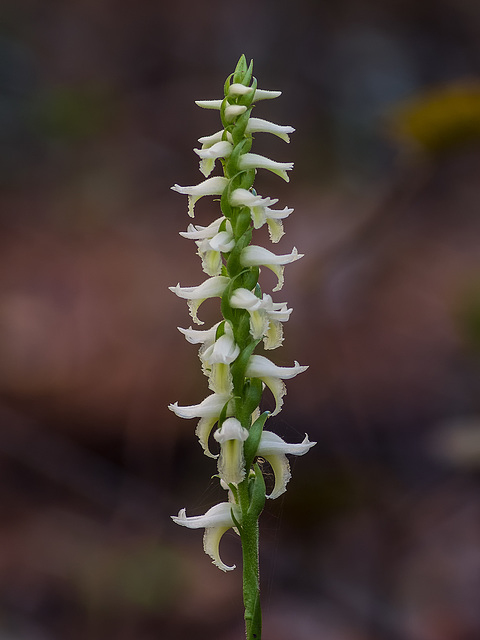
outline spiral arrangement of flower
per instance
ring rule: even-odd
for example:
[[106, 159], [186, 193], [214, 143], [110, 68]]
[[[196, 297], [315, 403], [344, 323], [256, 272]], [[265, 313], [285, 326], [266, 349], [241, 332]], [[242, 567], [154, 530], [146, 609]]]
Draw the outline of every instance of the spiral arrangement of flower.
[[[260, 266], [274, 271], [278, 281], [273, 291], [282, 290], [284, 266], [303, 257], [295, 248], [288, 254], [278, 255], [266, 248], [252, 243], [253, 231], [267, 224], [271, 241], [276, 244], [284, 234], [282, 221], [292, 213], [292, 208], [271, 209], [279, 200], [260, 196], [253, 187], [257, 169], [269, 170], [288, 182], [293, 163], [276, 161], [251, 152], [254, 133], [272, 133], [288, 143], [292, 127], [278, 125], [251, 115], [257, 101], [277, 98], [282, 92], [257, 89], [257, 82], [253, 74], [253, 61], [248, 65], [242, 54], [234, 72], [225, 81], [223, 99], [196, 101], [197, 106], [220, 111], [222, 129], [214, 134], [200, 138], [201, 148], [194, 150], [200, 159], [200, 170], [206, 179], [196, 186], [173, 185], [172, 189], [188, 196], [188, 213], [193, 218], [195, 202], [204, 195], [220, 196], [221, 215], [206, 227], [190, 224], [182, 236], [195, 242], [207, 279], [198, 286], [169, 288], [180, 298], [186, 299], [194, 323], [202, 325], [197, 312], [207, 298], [220, 297], [221, 320], [209, 329], [180, 329], [189, 343], [200, 345], [199, 358], [211, 393], [199, 404], [187, 406], [169, 405], [170, 409], [180, 418], [199, 418], [196, 434], [205, 454], [216, 459], [221, 486], [228, 492], [226, 500], [214, 506], [203, 515], [188, 517], [184, 508], [172, 518], [177, 524], [190, 528], [204, 528], [204, 549], [218, 568], [228, 572], [236, 567], [224, 564], [219, 555], [219, 540], [230, 527], [235, 529], [242, 541], [244, 599], [247, 640], [261, 637], [258, 558], [258, 520], [267, 498], [276, 498], [284, 492], [291, 475], [287, 455], [303, 455], [315, 444], [306, 437], [300, 444], [289, 444], [273, 432], [264, 429], [266, 420], [280, 412], [286, 390], [284, 381], [307, 370], [296, 361], [292, 367], [278, 366], [255, 350], [262, 340], [264, 350], [275, 350], [283, 343], [283, 323], [288, 320], [292, 311], [285, 302], [274, 302], [271, 295], [262, 291], [259, 282]], [[256, 461], [259, 456], [267, 460], [275, 475], [274, 487], [267, 496], [263, 473]], [[265, 387], [273, 394], [275, 409], [261, 413], [259, 407]], [[222, 165], [223, 176], [209, 177], [216, 165]], [[218, 453], [211, 453], [210, 436], [218, 443]]]

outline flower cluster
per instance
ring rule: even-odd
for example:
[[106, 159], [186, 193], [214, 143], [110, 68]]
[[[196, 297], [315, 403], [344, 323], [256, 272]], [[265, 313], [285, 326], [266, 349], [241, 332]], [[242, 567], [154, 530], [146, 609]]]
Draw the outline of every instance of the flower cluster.
[[[258, 520], [266, 497], [274, 499], [283, 493], [290, 478], [290, 470], [286, 454], [303, 455], [314, 445], [307, 437], [300, 444], [288, 444], [277, 435], [263, 429], [266, 419], [280, 412], [286, 391], [284, 381], [308, 369], [297, 362], [288, 367], [278, 366], [265, 356], [253, 353], [261, 341], [265, 350], [277, 349], [283, 342], [283, 323], [288, 320], [292, 311], [285, 302], [274, 302], [271, 295], [262, 292], [258, 281], [261, 266], [272, 270], [279, 281], [273, 291], [282, 289], [284, 266], [303, 257], [294, 246], [290, 253], [280, 255], [252, 243], [252, 231], [267, 224], [272, 243], [277, 243], [284, 234], [282, 222], [294, 209], [273, 209], [278, 200], [258, 195], [253, 187], [257, 169], [267, 169], [289, 182], [288, 172], [294, 167], [291, 162], [278, 162], [251, 152], [253, 133], [270, 132], [288, 143], [293, 127], [277, 125], [251, 115], [257, 101], [279, 97], [280, 92], [257, 89], [256, 79], [252, 76], [253, 62], [248, 66], [242, 55], [234, 72], [225, 80], [224, 99], [197, 101], [198, 106], [219, 111], [222, 124], [220, 131], [199, 139], [201, 147], [194, 150], [200, 159], [200, 170], [206, 179], [196, 186], [173, 185], [172, 189], [188, 196], [188, 213], [193, 218], [195, 202], [203, 196], [219, 196], [222, 215], [205, 227], [192, 224], [180, 235], [195, 242], [207, 279], [198, 286], [169, 287], [176, 295], [186, 300], [194, 323], [203, 325], [197, 314], [202, 303], [209, 298], [220, 297], [222, 319], [210, 329], [179, 329], [190, 343], [199, 345], [199, 357], [211, 394], [198, 404], [189, 406], [169, 405], [178, 417], [199, 419], [196, 434], [206, 455], [218, 459], [218, 474], [222, 487], [228, 491], [228, 500], [213, 507], [201, 516], [187, 517], [184, 508], [172, 519], [177, 523], [190, 528], [205, 528], [204, 550], [223, 571], [234, 569], [221, 562], [218, 544], [224, 532], [233, 527], [241, 536], [250, 519]], [[274, 487], [267, 497], [263, 477], [256, 461], [260, 456], [271, 465], [275, 478]], [[259, 406], [265, 386], [273, 395], [275, 406], [273, 411], [260, 414]], [[212, 453], [210, 445], [211, 433], [219, 446], [219, 453]], [[216, 165], [223, 168], [223, 176], [209, 177]]]

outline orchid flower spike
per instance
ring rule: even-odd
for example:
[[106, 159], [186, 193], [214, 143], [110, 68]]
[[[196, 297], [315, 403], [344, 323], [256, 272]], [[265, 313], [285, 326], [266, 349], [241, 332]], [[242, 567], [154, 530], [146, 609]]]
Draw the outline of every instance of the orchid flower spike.
[[[188, 517], [184, 508], [171, 520], [185, 528], [204, 528], [204, 550], [223, 572], [234, 569], [220, 560], [219, 545], [223, 534], [231, 527], [241, 536], [244, 559], [244, 596], [247, 639], [260, 638], [258, 558], [258, 521], [267, 497], [273, 500], [284, 492], [291, 475], [287, 455], [304, 455], [315, 443], [306, 438], [299, 444], [289, 444], [271, 431], [264, 430], [265, 421], [280, 412], [286, 392], [285, 382], [308, 369], [295, 361], [293, 366], [279, 366], [256, 352], [259, 341], [267, 351], [280, 347], [283, 341], [283, 325], [289, 320], [292, 310], [286, 302], [274, 302], [269, 292], [262, 291], [261, 266], [275, 272], [278, 282], [273, 291], [282, 289], [285, 267], [303, 257], [295, 247], [290, 253], [276, 254], [254, 242], [255, 231], [267, 224], [271, 242], [277, 243], [284, 234], [283, 223], [294, 210], [287, 207], [274, 209], [279, 199], [257, 194], [254, 184], [259, 168], [271, 171], [287, 182], [294, 163], [276, 161], [252, 151], [255, 133], [270, 133], [288, 143], [295, 128], [252, 116], [252, 110], [264, 108], [255, 103], [279, 97], [281, 92], [258, 89], [253, 73], [253, 60], [249, 65], [242, 55], [233, 73], [226, 79], [222, 99], [196, 101], [201, 108], [217, 111], [221, 122], [220, 130], [198, 139], [199, 147], [194, 149], [204, 180], [193, 186], [172, 186], [174, 191], [188, 196], [188, 214], [193, 218], [195, 203], [203, 196], [216, 196], [220, 210], [204, 225], [191, 224], [179, 235], [194, 242], [201, 265], [208, 278], [197, 286], [173, 286], [169, 289], [187, 302], [194, 323], [202, 324], [197, 315], [199, 307], [205, 300], [218, 298], [219, 318], [208, 330], [178, 328], [189, 343], [197, 346], [202, 370], [207, 379], [210, 392], [198, 404], [179, 406], [176, 401], [168, 407], [178, 417], [198, 420], [195, 432], [205, 455], [217, 459], [217, 477], [228, 494], [228, 501], [213, 506], [203, 515]], [[275, 481], [268, 497], [259, 457], [264, 457], [273, 470]], [[265, 387], [273, 394], [275, 406], [273, 412], [259, 412]]]

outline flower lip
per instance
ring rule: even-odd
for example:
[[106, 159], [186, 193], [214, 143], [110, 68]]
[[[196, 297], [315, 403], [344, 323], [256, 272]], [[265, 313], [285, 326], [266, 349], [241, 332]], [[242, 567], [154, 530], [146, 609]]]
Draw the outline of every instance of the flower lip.
[[245, 479], [245, 462], [243, 444], [247, 439], [249, 434], [248, 430], [243, 427], [238, 419], [231, 417], [225, 420], [220, 428], [214, 434], [214, 438], [220, 443], [221, 449], [218, 464], [219, 477], [228, 485], [232, 483], [237, 485]]
[[296, 455], [303, 455], [309, 451], [316, 443], [310, 442], [306, 434], [302, 443], [294, 444], [286, 443], [281, 437], [274, 433], [269, 431], [263, 431], [257, 451], [257, 455], [264, 457], [271, 466], [274, 473], [275, 483], [273, 490], [266, 498], [274, 499], [285, 493], [287, 484], [291, 477], [290, 466], [285, 454]]

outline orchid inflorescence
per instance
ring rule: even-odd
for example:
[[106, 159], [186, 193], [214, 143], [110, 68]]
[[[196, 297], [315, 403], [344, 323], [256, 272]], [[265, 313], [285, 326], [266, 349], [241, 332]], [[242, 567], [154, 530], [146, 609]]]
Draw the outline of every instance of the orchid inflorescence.
[[[172, 189], [188, 196], [188, 213], [193, 218], [195, 202], [205, 195], [220, 196], [221, 216], [206, 227], [190, 224], [182, 236], [195, 241], [207, 279], [196, 287], [169, 287], [177, 296], [186, 299], [194, 324], [204, 324], [197, 316], [200, 305], [209, 298], [220, 297], [222, 319], [208, 330], [180, 329], [189, 343], [200, 345], [199, 356], [211, 393], [197, 405], [179, 406], [177, 402], [168, 406], [178, 417], [199, 418], [196, 433], [205, 454], [217, 459], [220, 484], [228, 493], [227, 500], [216, 505], [200, 516], [187, 517], [184, 509], [172, 518], [176, 523], [189, 528], [205, 528], [204, 549], [216, 566], [225, 571], [236, 568], [224, 564], [219, 555], [219, 542], [224, 532], [231, 528], [241, 535], [244, 561], [244, 594], [248, 637], [259, 637], [258, 570], [258, 519], [267, 497], [273, 499], [284, 493], [291, 474], [286, 454], [303, 455], [315, 444], [306, 437], [300, 444], [289, 444], [273, 432], [263, 430], [266, 420], [280, 412], [286, 391], [284, 380], [292, 378], [308, 368], [297, 363], [289, 367], [276, 366], [268, 357], [253, 353], [261, 341], [265, 350], [277, 349], [283, 342], [282, 324], [288, 320], [292, 311], [285, 302], [274, 302], [271, 295], [262, 292], [259, 283], [260, 267], [265, 266], [274, 272], [278, 281], [273, 291], [282, 289], [284, 266], [303, 257], [295, 248], [288, 254], [278, 255], [263, 247], [251, 243], [253, 230], [267, 224], [271, 241], [276, 244], [284, 234], [282, 222], [294, 209], [272, 209], [279, 200], [261, 196], [252, 188], [257, 170], [262, 168], [273, 172], [288, 182], [293, 163], [275, 161], [251, 152], [253, 133], [270, 132], [288, 143], [293, 127], [277, 125], [251, 115], [256, 102], [279, 97], [280, 92], [257, 89], [257, 80], [252, 76], [253, 60], [248, 67], [243, 55], [224, 85], [224, 99], [196, 101], [201, 108], [219, 110], [223, 129], [213, 134], [200, 138], [201, 148], [195, 149], [205, 180], [196, 186], [173, 185]], [[271, 465], [275, 478], [274, 487], [267, 496], [262, 472], [257, 462], [259, 456]], [[265, 386], [273, 393], [275, 409], [261, 413], [259, 407]], [[214, 427], [213, 439], [219, 444], [219, 454], [211, 453], [209, 441]], [[209, 177], [217, 164], [223, 166], [223, 176]]]

